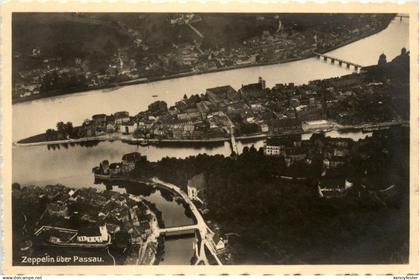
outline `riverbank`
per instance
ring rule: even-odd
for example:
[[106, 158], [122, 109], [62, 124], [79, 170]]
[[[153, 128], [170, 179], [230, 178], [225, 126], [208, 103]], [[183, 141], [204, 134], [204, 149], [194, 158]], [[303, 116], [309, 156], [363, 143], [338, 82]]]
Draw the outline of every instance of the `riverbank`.
[[[218, 265], [223, 265], [219, 258], [211, 240], [214, 234], [206, 223], [201, 213], [193, 202], [183, 190], [179, 187], [169, 183], [163, 181], [156, 177], [151, 178], [145, 180], [128, 176], [120, 176], [117, 178], [110, 178], [106, 180], [110, 182], [120, 181], [124, 181], [134, 183], [138, 183], [148, 185], [152, 184], [153, 188], [159, 188], [168, 191], [176, 197], [180, 197], [183, 201], [184, 207], [188, 207], [193, 215], [193, 219], [195, 223], [190, 226], [196, 226], [196, 229], [199, 234], [200, 244], [197, 245], [198, 247], [199, 256], [197, 256], [195, 265], [201, 262], [205, 264], [209, 264], [204, 248], [206, 247]], [[161, 227], [156, 234], [160, 234], [159, 230], [163, 230]]]
[[[26, 140], [24, 139], [13, 143], [14, 146], [20, 146], [24, 147], [46, 145], [74, 144], [98, 141], [121, 141], [129, 144], [158, 146], [160, 144], [192, 144], [190, 145], [199, 144], [213, 144], [222, 143], [232, 140], [228, 137], [204, 139], [140, 139], [136, 138], [131, 135], [115, 134], [112, 134], [92, 137], [88, 137], [77, 139], [67, 139], [51, 141], [45, 141], [26, 143], [20, 141]], [[409, 121], [397, 121], [395, 122], [383, 122], [374, 124], [344, 125], [335, 124], [330, 127], [312, 128], [303, 130], [302, 134], [309, 133], [316, 133], [334, 131], [362, 131], [371, 132], [377, 130], [400, 125], [405, 126], [409, 126]], [[265, 139], [270, 135], [266, 133], [258, 133], [260, 134], [244, 135], [235, 137], [236, 140], [258, 140]]]
[[148, 236], [145, 242], [140, 246], [139, 251], [138, 259], [137, 260], [137, 264], [144, 265], [153, 265], [159, 263], [158, 255], [159, 247], [159, 243], [158, 239], [160, 234], [160, 229], [158, 224], [158, 220], [156, 215], [149, 207], [148, 212], [152, 217], [152, 221], [150, 222], [150, 226], [151, 232]]
[[[142, 144], [146, 140], [135, 138], [131, 135], [115, 134], [110, 135], [104, 135], [92, 137], [86, 137], [78, 139], [67, 139], [50, 141], [46, 141], [26, 143], [21, 142], [22, 140], [13, 143], [13, 145], [18, 146], [32, 146], [49, 145], [70, 144], [74, 144], [95, 141], [120, 141], [131, 144]], [[199, 139], [147, 139], [147, 145], [151, 145], [168, 144], [196, 144], [203, 143], [201, 144], [222, 143], [231, 140], [227, 137], [219, 137], [221, 138]], [[267, 137], [267, 134], [261, 133], [262, 134], [247, 135], [235, 137], [238, 140], [243, 140], [262, 139]]]
[[15, 104], [32, 101], [40, 99], [49, 98], [83, 92], [103, 89], [104, 90], [111, 91], [120, 87], [131, 85], [150, 83], [159, 81], [168, 80], [191, 76], [234, 70], [246, 68], [266, 66], [270, 65], [283, 64], [307, 59], [317, 57], [313, 52], [319, 52], [324, 54], [340, 48], [378, 33], [387, 28], [392, 21], [392, 19], [381, 28], [373, 30], [349, 39], [343, 41], [332, 47], [320, 50], [314, 50], [312, 53], [298, 57], [294, 57], [286, 59], [248, 64], [244, 64], [229, 66], [213, 69], [209, 69], [205, 71], [195, 71], [179, 73], [171, 75], [156, 77], [144, 77], [126, 81], [114, 82], [110, 84], [91, 87], [75, 87], [64, 90], [55, 90], [47, 93], [34, 95], [12, 100], [12, 104]]

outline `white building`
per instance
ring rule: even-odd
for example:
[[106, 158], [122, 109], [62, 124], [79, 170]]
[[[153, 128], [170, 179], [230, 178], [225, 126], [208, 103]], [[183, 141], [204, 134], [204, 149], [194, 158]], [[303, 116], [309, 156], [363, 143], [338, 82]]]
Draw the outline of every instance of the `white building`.
[[269, 131], [269, 128], [267, 124], [263, 123], [260, 125], [261, 131], [261, 132], [266, 133]]
[[121, 132], [125, 134], [133, 134], [138, 127], [136, 123], [134, 122], [125, 122], [127, 123], [123, 123]]
[[218, 251], [225, 249], [225, 242], [221, 236], [217, 233], [215, 233], [212, 238], [213, 247]]
[[81, 229], [78, 233], [77, 239], [79, 242], [96, 243], [103, 243], [108, 241], [109, 239], [109, 235], [107, 229], [105, 225], [103, 225], [96, 228], [89, 228]]
[[199, 203], [203, 203], [199, 196], [200, 194], [204, 200], [204, 193], [200, 191], [203, 191], [203, 186], [205, 183], [204, 174], [199, 174], [195, 176], [188, 180], [187, 191], [188, 196], [191, 200], [195, 200], [201, 202]]
[[198, 197], [198, 190], [194, 187], [187, 186], [188, 197], [192, 200], [196, 200]]
[[353, 183], [343, 179], [324, 179], [326, 180], [321, 180], [318, 184], [318, 193], [320, 197], [324, 198], [341, 197], [345, 196], [347, 191], [351, 188], [353, 187]]
[[302, 127], [304, 131], [309, 131], [322, 130], [331, 129], [333, 126], [333, 124], [326, 120], [317, 120], [315, 121], [309, 121], [303, 122]]
[[283, 151], [282, 146], [278, 145], [266, 145], [264, 149], [264, 154], [268, 156], [279, 156], [281, 155]]

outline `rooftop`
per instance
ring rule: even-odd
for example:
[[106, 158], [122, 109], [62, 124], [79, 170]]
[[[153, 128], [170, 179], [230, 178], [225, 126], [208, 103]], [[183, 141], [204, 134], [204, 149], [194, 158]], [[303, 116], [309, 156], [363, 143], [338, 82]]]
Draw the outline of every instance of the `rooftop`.
[[224, 95], [229, 92], [237, 92], [229, 85], [225, 85], [227, 86], [223, 86], [211, 88], [210, 88], [205, 91], [211, 92], [217, 95]]

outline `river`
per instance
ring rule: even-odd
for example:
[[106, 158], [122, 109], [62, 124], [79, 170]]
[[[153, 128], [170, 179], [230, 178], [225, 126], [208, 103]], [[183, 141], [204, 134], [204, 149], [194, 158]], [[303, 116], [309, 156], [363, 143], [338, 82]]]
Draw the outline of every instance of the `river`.
[[[54, 127], [58, 121], [71, 121], [75, 125], [97, 113], [112, 113], [123, 110], [135, 114], [146, 109], [149, 104], [157, 100], [164, 100], [171, 106], [184, 95], [203, 93], [206, 88], [224, 85], [231, 85], [237, 89], [243, 84], [253, 83], [261, 76], [266, 80], [266, 84], [271, 87], [277, 83], [289, 83], [302, 84], [311, 80], [328, 78], [349, 74], [352, 70], [318, 60], [314, 58], [282, 64], [231, 70], [123, 87], [112, 91], [99, 90], [37, 100], [13, 105], [12, 127], [12, 137], [14, 141], [42, 132], [49, 128]], [[48, 151], [46, 146], [12, 147], [12, 173], [13, 183], [42, 185], [59, 183], [72, 187], [87, 187], [93, 185], [92, 167], [96, 166], [102, 160], [119, 161], [124, 153], [137, 151], [147, 156], [149, 160], [156, 161], [166, 156], [183, 158], [201, 153], [230, 155], [230, 148], [228, 142], [217, 146], [199, 147], [143, 147], [116, 142], [102, 142], [92, 148], [77, 146]], [[348, 45], [329, 53], [332, 56], [364, 65], [376, 64], [380, 54], [385, 53], [389, 60], [399, 54], [402, 48], [409, 46], [408, 29], [408, 19], [404, 18], [402, 22], [397, 18], [387, 28], [379, 33]], [[170, 240], [165, 243], [165, 259], [161, 264], [188, 264], [192, 255], [192, 239]], [[185, 223], [184, 208], [173, 201], [167, 201], [157, 192], [150, 195], [149, 198], [163, 214], [164, 222], [173, 225]], [[360, 132], [344, 134], [330, 131], [329, 136], [338, 137], [350, 137], [356, 140], [366, 136]], [[239, 151], [253, 143], [239, 143]], [[264, 145], [264, 141], [258, 141], [253, 144], [258, 148]], [[304, 135], [306, 140], [310, 135]], [[155, 99], [152, 95], [159, 95]]]

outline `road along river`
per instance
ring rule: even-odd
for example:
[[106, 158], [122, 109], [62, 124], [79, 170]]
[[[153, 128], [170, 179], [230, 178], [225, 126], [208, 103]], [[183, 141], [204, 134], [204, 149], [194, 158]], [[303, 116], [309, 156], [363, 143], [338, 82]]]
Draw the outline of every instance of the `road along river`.
[[[111, 91], [94, 91], [32, 101], [13, 105], [12, 139], [14, 141], [40, 133], [55, 126], [58, 121], [70, 121], [77, 125], [97, 113], [113, 113], [117, 111], [125, 110], [133, 114], [146, 109], [149, 104], [157, 100], [163, 100], [171, 106], [184, 95], [203, 93], [206, 88], [224, 85], [231, 85], [237, 89], [243, 84], [256, 82], [259, 76], [265, 78], [268, 87], [278, 83], [290, 83], [301, 84], [312, 80], [329, 78], [351, 73], [352, 70], [312, 58], [288, 63], [232, 70], [142, 84], [127, 86]], [[84, 187], [93, 186], [93, 177], [90, 170], [105, 158], [112, 162], [121, 160], [122, 155], [129, 152], [137, 151], [147, 156], [149, 160], [155, 161], [167, 156], [183, 158], [201, 153], [230, 155], [231, 150], [228, 142], [218, 145], [189, 147], [163, 146], [139, 147], [116, 142], [102, 142], [92, 147], [76, 146], [48, 151], [46, 146], [12, 147], [12, 173], [13, 183], [42, 185], [59, 183], [72, 187]], [[409, 46], [408, 29], [408, 19], [404, 18], [401, 22], [397, 19], [381, 32], [328, 53], [332, 56], [364, 65], [376, 64], [380, 54], [385, 53], [390, 60], [401, 52], [401, 48]], [[176, 226], [185, 224], [185, 216], [183, 206], [164, 198], [159, 190], [147, 196], [162, 212], [165, 224]], [[189, 264], [193, 253], [193, 239], [182, 239], [165, 242], [165, 259], [161, 264]], [[365, 136], [361, 133], [341, 134], [331, 131], [329, 136], [360, 138]], [[254, 144], [258, 149], [265, 141], [258, 141], [254, 143], [238, 143], [239, 152], [245, 147]], [[311, 135], [304, 135], [304, 139]]]

